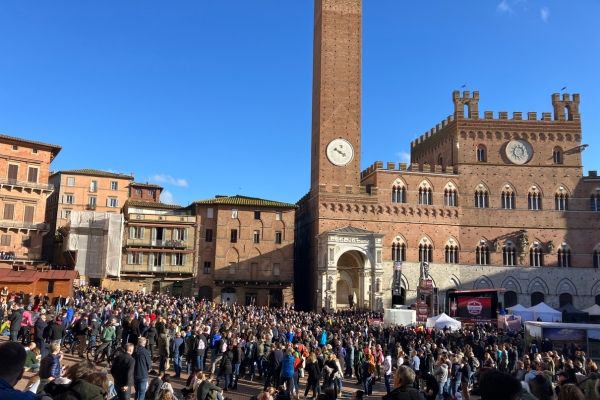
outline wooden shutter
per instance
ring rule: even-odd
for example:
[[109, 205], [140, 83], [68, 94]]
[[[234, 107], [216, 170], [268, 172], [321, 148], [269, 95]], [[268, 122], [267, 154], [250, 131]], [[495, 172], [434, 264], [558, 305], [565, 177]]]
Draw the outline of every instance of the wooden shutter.
[[188, 237], [188, 232], [187, 228], [183, 228], [182, 231], [182, 239], [183, 241], [187, 241]]
[[8, 203], [6, 203], [4, 207], [4, 212], [3, 219], [8, 220], [12, 220], [14, 217], [14, 204]]
[[131, 239], [135, 239], [135, 229], [134, 227], [130, 227], [129, 230], [129, 238]]
[[144, 227], [140, 227], [139, 230], [139, 239], [144, 239]]
[[151, 237], [152, 241], [156, 241], [157, 234], [157, 230], [156, 228], [152, 228], [152, 235]]
[[127, 260], [128, 264], [133, 264], [133, 253], [128, 253], [128, 255]]
[[182, 265], [185, 265], [186, 263], [186, 256], [188, 255], [184, 254], [182, 256]]
[[37, 183], [38, 177], [38, 168], [34, 167], [29, 167], [28, 170], [28, 182], [33, 183]]
[[8, 173], [8, 179], [12, 181], [17, 181], [18, 177], [18, 165], [14, 164], [9, 164]]
[[143, 264], [144, 257], [144, 253], [139, 253], [139, 259], [138, 264], [141, 264], [139, 265]]
[[176, 265], [177, 261], [177, 259], [176, 254], [172, 254], [171, 259], [171, 265]]
[[148, 258], [149, 260], [148, 265], [151, 267], [155, 266], [154, 265], [154, 259], [155, 255], [154, 253], [150, 253]]
[[24, 222], [27, 223], [33, 223], [34, 217], [34, 207], [32, 206], [25, 206], [24, 215]]

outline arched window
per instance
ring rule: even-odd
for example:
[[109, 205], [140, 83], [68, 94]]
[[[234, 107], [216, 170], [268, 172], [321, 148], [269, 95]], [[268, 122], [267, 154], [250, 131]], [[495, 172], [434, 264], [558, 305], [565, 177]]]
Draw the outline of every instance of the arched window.
[[401, 183], [397, 183], [393, 185], [392, 190], [392, 203], [406, 203], [406, 195], [407, 191], [405, 186]]
[[419, 188], [418, 191], [418, 204], [425, 205], [432, 205], [432, 190], [431, 188], [427, 183], [423, 182]]
[[599, 249], [595, 249], [593, 253], [593, 264], [594, 268], [599, 268], [600, 266], [600, 251]]
[[484, 242], [477, 246], [476, 249], [476, 264], [481, 265], [489, 265], [490, 263], [490, 251], [488, 245]]
[[555, 210], [562, 211], [564, 211], [568, 210], [568, 202], [569, 196], [567, 192], [561, 187], [557, 193], [555, 195]]
[[433, 260], [433, 247], [429, 241], [430, 240], [424, 239], [420, 241], [419, 248], [419, 262], [432, 262]]
[[512, 242], [507, 242], [503, 247], [503, 265], [508, 266], [515, 266], [516, 264], [516, 249]]
[[573, 304], [573, 298], [571, 294], [569, 293], [561, 293], [559, 296], [559, 307], [562, 307], [568, 304]]
[[565, 244], [563, 244], [557, 253], [558, 261], [558, 266], [568, 268], [566, 267], [571, 267], [571, 252], [569, 247]]
[[518, 297], [516, 292], [512, 291], [506, 291], [504, 294], [504, 307], [506, 308], [514, 306], [519, 303], [518, 302]]
[[543, 250], [541, 246], [537, 243], [535, 243], [530, 249], [530, 266], [535, 267], [541, 267], [544, 265]]
[[487, 151], [485, 145], [481, 144], [477, 146], [476, 154], [478, 163], [479, 162], [487, 162]]
[[406, 247], [405, 243], [399, 241], [395, 241], [397, 242], [392, 243], [392, 261], [406, 261]]
[[598, 192], [596, 193], [591, 195], [590, 200], [590, 209], [593, 211], [600, 211], [600, 192]]
[[563, 164], [563, 153], [561, 148], [557, 146], [553, 150], [553, 163], [556, 164]]
[[515, 207], [515, 194], [511, 187], [507, 184], [501, 194], [501, 205], [503, 209], [514, 209]]
[[541, 292], [533, 292], [531, 295], [531, 305], [532, 307], [543, 302], [544, 302], [545, 298], [544, 294]]
[[541, 198], [541, 194], [538, 188], [534, 186], [530, 188], [530, 190], [528, 194], [528, 209], [531, 210], [541, 210], [542, 208]]
[[458, 245], [452, 240], [446, 244], [445, 249], [445, 262], [448, 263], [453, 264], [457, 264], [459, 261], [459, 252]]
[[474, 204], [476, 208], [488, 208], [489, 206], [489, 196], [488, 191], [481, 184], [475, 192], [474, 198], [475, 200], [475, 204]]
[[448, 182], [444, 188], [444, 204], [445, 206], [454, 207], [458, 206], [458, 193], [455, 186], [452, 182]]

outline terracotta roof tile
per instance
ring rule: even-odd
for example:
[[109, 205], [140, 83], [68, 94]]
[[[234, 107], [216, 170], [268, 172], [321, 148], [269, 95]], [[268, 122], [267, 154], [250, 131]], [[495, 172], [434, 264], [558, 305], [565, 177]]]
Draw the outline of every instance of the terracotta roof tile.
[[105, 177], [109, 178], [134, 180], [133, 176], [129, 175], [100, 170], [92, 169], [77, 169], [73, 170], [66, 170], [58, 171], [50, 175], [63, 174], [81, 175], [90, 176]]
[[129, 200], [126, 202], [126, 206], [131, 207], [149, 208], [162, 209], [176, 209], [185, 208], [183, 207], [175, 204], [171, 204], [151, 202]]
[[288, 208], [296, 208], [298, 207], [294, 204], [269, 200], [257, 198], [238, 195], [233, 196], [217, 196], [213, 198], [194, 202], [194, 204], [203, 205], [226, 205], [249, 206], [265, 207]]

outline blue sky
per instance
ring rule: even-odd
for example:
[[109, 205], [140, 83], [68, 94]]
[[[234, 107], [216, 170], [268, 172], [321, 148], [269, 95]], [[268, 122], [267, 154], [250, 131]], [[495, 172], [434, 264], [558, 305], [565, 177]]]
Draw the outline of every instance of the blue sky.
[[[310, 148], [313, 4], [312, 0], [180, 0], [173, 2], [146, 0], [103, 1], [59, 0], [37, 2], [26, 0], [3, 0], [0, 4], [0, 133], [59, 144], [64, 147], [51, 169], [95, 168], [135, 174], [137, 181], [161, 183], [166, 188], [165, 200], [182, 204], [220, 194], [240, 194], [294, 202], [308, 191], [310, 176]], [[363, 63], [362, 168], [376, 161], [404, 161], [411, 141], [452, 113], [451, 91], [463, 86], [481, 92], [480, 111], [552, 111], [550, 95], [565, 86], [582, 95], [583, 142], [591, 145], [584, 153], [584, 170], [600, 169], [600, 62], [599, 0], [562, 1], [558, 0], [433, 1], [363, 0]]]

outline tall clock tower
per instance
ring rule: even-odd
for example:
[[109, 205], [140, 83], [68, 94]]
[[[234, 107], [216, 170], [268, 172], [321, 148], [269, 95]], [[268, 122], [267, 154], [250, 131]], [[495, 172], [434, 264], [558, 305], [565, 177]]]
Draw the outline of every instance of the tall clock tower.
[[312, 144], [311, 151], [311, 192], [316, 193], [320, 185], [358, 186], [360, 181], [361, 103], [361, 33], [362, 0], [315, 0], [314, 47]]

